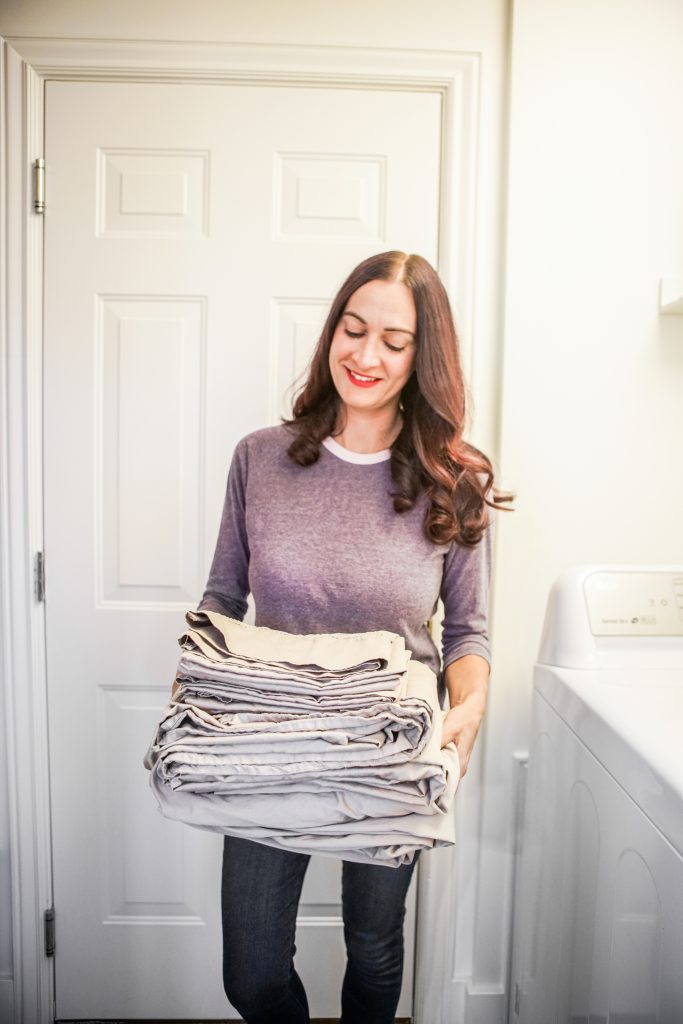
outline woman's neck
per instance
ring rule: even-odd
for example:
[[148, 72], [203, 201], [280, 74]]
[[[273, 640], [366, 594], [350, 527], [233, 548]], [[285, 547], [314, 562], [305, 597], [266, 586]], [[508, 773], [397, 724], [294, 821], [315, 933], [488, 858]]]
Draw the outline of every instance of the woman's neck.
[[365, 414], [347, 407], [342, 407], [333, 436], [336, 441], [348, 450], [361, 454], [368, 454], [384, 450], [390, 447], [400, 432], [402, 424], [402, 417], [397, 407]]

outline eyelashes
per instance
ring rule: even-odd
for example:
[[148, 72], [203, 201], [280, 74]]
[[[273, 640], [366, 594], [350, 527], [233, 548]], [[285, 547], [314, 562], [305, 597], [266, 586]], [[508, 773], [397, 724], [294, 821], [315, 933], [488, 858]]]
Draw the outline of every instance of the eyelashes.
[[[386, 341], [384, 343], [390, 351], [398, 353], [403, 351], [404, 347], [395, 346]], [[345, 334], [349, 337], [355, 339], [361, 338], [363, 335], [363, 333], [356, 333], [344, 328]]]

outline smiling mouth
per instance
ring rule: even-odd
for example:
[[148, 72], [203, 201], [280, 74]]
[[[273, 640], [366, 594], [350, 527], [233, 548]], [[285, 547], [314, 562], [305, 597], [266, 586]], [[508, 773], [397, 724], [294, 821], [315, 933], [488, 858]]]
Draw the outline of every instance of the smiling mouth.
[[370, 387], [378, 382], [381, 379], [358, 374], [353, 372], [347, 367], [344, 368], [350, 381], [355, 385], [361, 387]]

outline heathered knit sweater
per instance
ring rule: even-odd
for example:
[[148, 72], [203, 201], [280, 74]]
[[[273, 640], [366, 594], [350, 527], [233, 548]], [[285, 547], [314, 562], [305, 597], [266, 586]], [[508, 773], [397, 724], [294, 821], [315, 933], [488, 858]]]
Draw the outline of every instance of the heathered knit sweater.
[[487, 630], [487, 608], [494, 518], [474, 549], [455, 544], [436, 545], [424, 535], [425, 495], [406, 513], [395, 513], [391, 495], [395, 488], [390, 472], [390, 450], [365, 456], [349, 452], [329, 438], [322, 444], [318, 461], [309, 467], [298, 466], [286, 453], [293, 436], [289, 427], [278, 426], [258, 430], [241, 439], [234, 451], [216, 548], [207, 585], [199, 606], [243, 620], [249, 591], [254, 595], [255, 623], [292, 633], [391, 631], [403, 636], [414, 657], [439, 674], [441, 660], [427, 625], [441, 595], [444, 605], [442, 645], [443, 667], [465, 654], [476, 653], [491, 661]]

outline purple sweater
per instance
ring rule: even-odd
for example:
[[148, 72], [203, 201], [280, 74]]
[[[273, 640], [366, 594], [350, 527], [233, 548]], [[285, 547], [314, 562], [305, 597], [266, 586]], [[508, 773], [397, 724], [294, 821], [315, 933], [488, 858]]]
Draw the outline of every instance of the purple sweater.
[[295, 633], [391, 631], [403, 636], [414, 657], [439, 674], [439, 655], [427, 625], [441, 595], [445, 610], [442, 641], [443, 667], [467, 653], [476, 653], [491, 661], [487, 630], [487, 608], [494, 517], [474, 550], [456, 544], [436, 545], [426, 538], [423, 525], [427, 499], [422, 495], [411, 512], [396, 514], [390, 494], [395, 488], [390, 472], [389, 451], [362, 456], [347, 452], [334, 442], [323, 442], [318, 462], [302, 468], [290, 459], [286, 451], [292, 437], [290, 428], [278, 426], [258, 430], [244, 437], [236, 447], [230, 469], [221, 523], [210, 575], [199, 607], [218, 611], [240, 620], [245, 616], [248, 592], [254, 596], [256, 624]]

